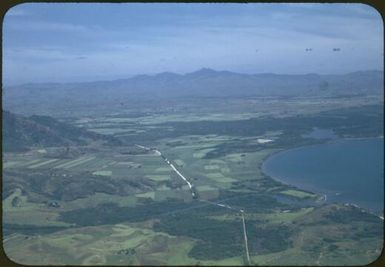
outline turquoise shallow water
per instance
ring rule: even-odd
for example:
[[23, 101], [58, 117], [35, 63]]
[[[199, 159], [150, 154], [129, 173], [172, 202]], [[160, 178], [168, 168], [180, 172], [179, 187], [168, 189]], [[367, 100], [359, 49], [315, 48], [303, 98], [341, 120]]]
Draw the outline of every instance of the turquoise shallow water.
[[302, 147], [278, 153], [268, 158], [264, 163], [262, 168], [264, 172], [272, 177], [289, 184], [294, 185], [300, 188], [327, 195], [328, 201], [332, 202], [353, 203], [376, 212], [383, 212], [384, 200], [384, 142], [383, 138], [372, 138], [368, 139], [344, 139], [325, 144]]

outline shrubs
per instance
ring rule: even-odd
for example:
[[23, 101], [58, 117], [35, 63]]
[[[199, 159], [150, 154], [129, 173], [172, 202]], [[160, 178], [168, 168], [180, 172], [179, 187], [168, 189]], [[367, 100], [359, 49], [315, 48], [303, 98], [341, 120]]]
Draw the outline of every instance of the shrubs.
[[191, 214], [183, 214], [162, 218], [162, 220], [154, 225], [154, 230], [165, 232], [172, 235], [185, 236], [200, 240], [192, 249], [189, 254], [191, 256], [198, 259], [222, 259], [228, 257], [240, 256], [244, 252], [243, 235], [241, 223], [240, 221], [221, 221]]

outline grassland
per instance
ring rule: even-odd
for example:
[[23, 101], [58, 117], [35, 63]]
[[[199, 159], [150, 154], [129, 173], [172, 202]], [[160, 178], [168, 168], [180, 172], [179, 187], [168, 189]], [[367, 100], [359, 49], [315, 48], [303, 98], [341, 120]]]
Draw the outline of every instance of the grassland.
[[[280, 183], [261, 173], [261, 165], [268, 156], [280, 150], [317, 141], [304, 139], [300, 135], [313, 127], [312, 123], [339, 124], [336, 114], [342, 116], [345, 124], [360, 128], [367, 127], [364, 119], [348, 120], [350, 112], [346, 110], [320, 116], [313, 115], [336, 106], [347, 107], [357, 104], [357, 100], [339, 102], [334, 99], [327, 103], [314, 99], [295, 99], [287, 103], [287, 113], [283, 113], [278, 103], [270, 99], [266, 102], [256, 100], [247, 104], [255, 111], [235, 110], [239, 103], [231, 105], [226, 112], [209, 112], [211, 107], [203, 107], [201, 113], [172, 114], [167, 112], [133, 116], [105, 114], [101, 116], [67, 119], [74, 124], [98, 132], [122, 138], [126, 144], [116, 148], [92, 144], [81, 148], [81, 152], [62, 157], [56, 147], [42, 147], [21, 153], [8, 153], [4, 155], [3, 207], [5, 228], [4, 246], [6, 254], [14, 261], [25, 264], [141, 265], [243, 265], [245, 261], [243, 238], [239, 214], [203, 201], [208, 200], [244, 209], [252, 264], [263, 265], [296, 264], [317, 264], [324, 265], [365, 264], [375, 259], [382, 252], [382, 221], [373, 215], [360, 212], [358, 208], [305, 201], [314, 199], [318, 196]], [[194, 200], [186, 183], [156, 154], [135, 148], [135, 143], [157, 148], [194, 184], [200, 199]], [[284, 196], [296, 199], [295, 203], [282, 202], [275, 196]], [[337, 216], [344, 212], [355, 221], [345, 222]], [[257, 139], [268, 139], [274, 141], [261, 144]], [[340, 127], [340, 134], [350, 130]], [[373, 133], [378, 131], [371, 125]]]
[[317, 197], [317, 195], [312, 193], [302, 191], [298, 190], [288, 189], [290, 190], [287, 190], [281, 191], [281, 193], [286, 195], [294, 197], [303, 199], [308, 198], [313, 198]]
[[[119, 224], [111, 226], [89, 227], [73, 230], [67, 230], [42, 236], [36, 236], [26, 240], [24, 235], [17, 235], [7, 241], [6, 252], [9, 257], [19, 263], [24, 264], [62, 264], [63, 262], [90, 265], [117, 264], [122, 265], [139, 263], [143, 264], [162, 265], [176, 264], [182, 261], [193, 264], [197, 261], [188, 257], [184, 256], [194, 243], [194, 241], [190, 239], [182, 237], [175, 237], [161, 233], [157, 233], [142, 227], [138, 228], [125, 224]], [[20, 259], [15, 255], [19, 255], [20, 251], [27, 252], [24, 257]], [[35, 253], [36, 256], [31, 259], [31, 253]], [[43, 255], [43, 253], [47, 254], [43, 257], [38, 257]]]

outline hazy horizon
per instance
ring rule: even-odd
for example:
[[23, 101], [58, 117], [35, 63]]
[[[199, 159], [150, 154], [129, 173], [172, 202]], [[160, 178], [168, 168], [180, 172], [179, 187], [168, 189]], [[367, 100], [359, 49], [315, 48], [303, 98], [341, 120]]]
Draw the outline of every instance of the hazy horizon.
[[163, 72], [188, 73], [204, 68], [249, 74], [264, 73], [289, 74], [342, 74], [365, 70], [376, 70], [383, 71], [383, 29], [381, 17], [377, 11], [368, 5], [360, 4], [145, 4], [124, 4], [28, 3], [15, 6], [6, 13], [3, 25], [3, 84], [7, 86], [29, 83], [64, 82], [82, 82], [123, 79], [142, 74], [152, 75]]
[[383, 166], [384, 108], [383, 25], [381, 15], [373, 8], [364, 4], [323, 4], [123, 3], [29, 3], [16, 6], [6, 13], [3, 25], [3, 103], [2, 122], [3, 176], [3, 247], [9, 261], [29, 266], [94, 266], [357, 266], [371, 263], [381, 255], [384, 243]]
[[150, 76], [148, 77], [160, 75], [166, 73], [170, 73], [182, 76], [194, 73], [200, 71], [204, 70], [208, 70], [216, 72], [229, 72], [237, 74], [256, 75], [270, 74], [275, 75], [334, 75], [343, 75], [358, 72], [383, 72], [383, 70], [376, 69], [358, 70], [350, 72], [334, 74], [330, 73], [299, 73], [295, 74], [281, 73], [268, 72], [250, 73], [232, 71], [202, 67], [202, 68], [194, 70], [190, 72], [186, 72], [182, 73], [165, 71], [164, 72], [148, 73], [142, 73], [130, 75], [129, 74], [125, 75], [120, 75], [123, 77], [110, 78], [106, 77], [105, 79], [96, 79], [76, 81], [61, 81], [63, 82], [58, 81], [38, 82], [27, 82], [11, 84], [2, 84], [8, 86], [20, 86], [32, 84], [51, 84], [49, 83], [55, 84], [78, 83], [86, 83], [103, 82], [107, 82], [121, 80], [127, 80], [139, 76]]

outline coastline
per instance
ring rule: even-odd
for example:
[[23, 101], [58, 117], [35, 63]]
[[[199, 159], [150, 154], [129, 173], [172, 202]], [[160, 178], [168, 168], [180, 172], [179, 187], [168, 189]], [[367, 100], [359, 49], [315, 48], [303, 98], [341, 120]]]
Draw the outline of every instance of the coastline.
[[[266, 170], [266, 162], [272, 159], [278, 155], [309, 147], [317, 146], [321, 146], [327, 144], [332, 144], [345, 141], [358, 140], [383, 139], [385, 139], [383, 135], [376, 137], [363, 137], [335, 138], [331, 140], [325, 140], [325, 142], [319, 143], [314, 144], [302, 145], [296, 147], [284, 149], [280, 149], [276, 151], [265, 157], [259, 167], [261, 173], [271, 179], [281, 183], [287, 186], [297, 188], [297, 189], [305, 192], [309, 192], [318, 196], [318, 200], [320, 200], [324, 203], [332, 203], [328, 198], [328, 194], [324, 192], [316, 190], [304, 188], [290, 183], [270, 174]], [[345, 205], [349, 205], [354, 206], [366, 212], [376, 216], [382, 220], [384, 219], [383, 211], [373, 211], [369, 208], [363, 207], [355, 203], [339, 201], [335, 202]]]
[[304, 189], [297, 186], [289, 183], [277, 177], [275, 177], [267, 173], [264, 166], [266, 161], [275, 156], [286, 152], [305, 147], [310, 146], [317, 145], [321, 145], [319, 144], [315, 144], [311, 145], [304, 145], [302, 146], [285, 149], [279, 149], [263, 158], [263, 162], [257, 167], [259, 168], [261, 173], [270, 179], [278, 182], [290, 188], [296, 188], [299, 190], [310, 193], [316, 195], [317, 195], [317, 201], [321, 201], [326, 204], [327, 196], [325, 193], [321, 192], [317, 192], [313, 190]]
[[279, 149], [276, 149], [279, 151], [274, 152], [266, 157], [261, 165], [262, 169], [266, 161], [273, 157], [277, 156], [278, 154], [282, 154], [290, 151], [297, 150], [308, 147], [318, 146], [328, 144], [332, 144], [343, 141], [357, 140], [361, 140], [380, 139], [384, 139], [384, 136], [380, 136], [376, 137], [351, 137], [341, 138], [329, 139], [325, 139], [325, 141], [318, 143], [308, 144]]

